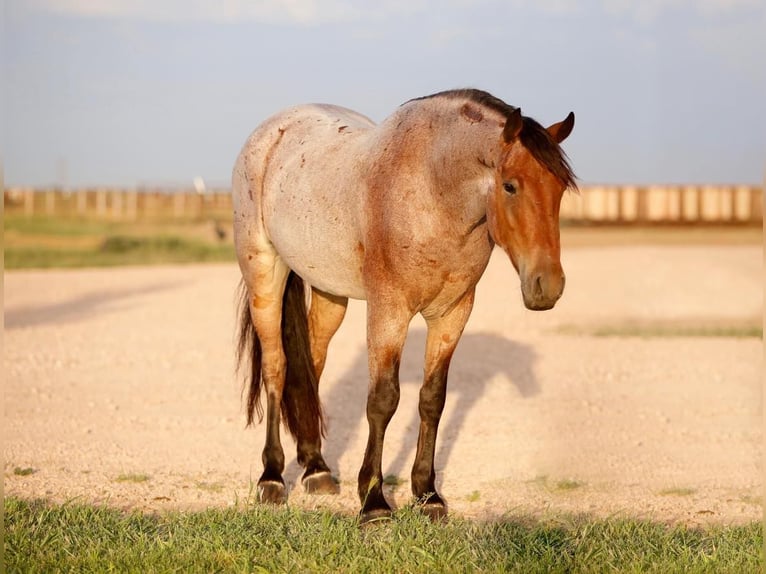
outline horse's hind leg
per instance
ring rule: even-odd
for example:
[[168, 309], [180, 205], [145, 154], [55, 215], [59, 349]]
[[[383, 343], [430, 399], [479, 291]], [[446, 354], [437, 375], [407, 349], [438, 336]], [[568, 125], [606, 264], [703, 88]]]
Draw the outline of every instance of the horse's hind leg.
[[[308, 318], [311, 353], [317, 380], [319, 380], [324, 368], [329, 342], [338, 329], [345, 315], [348, 299], [328, 294], [312, 287], [312, 300]], [[302, 482], [306, 491], [313, 494], [336, 494], [340, 491], [321, 453], [321, 435], [312, 431], [297, 436], [297, 460], [305, 469]]]
[[438, 426], [445, 402], [448, 370], [451, 359], [472, 308], [475, 292], [469, 291], [449, 313], [432, 317], [425, 313], [428, 328], [426, 348], [424, 381], [420, 391], [419, 410], [421, 421], [419, 431], [416, 455], [411, 477], [412, 491], [416, 499], [420, 501], [423, 510], [433, 521], [446, 516], [446, 505], [437, 492], [435, 486], [434, 454]]
[[262, 502], [281, 503], [287, 498], [282, 474], [284, 467], [284, 454], [280, 439], [280, 412], [286, 372], [286, 359], [282, 343], [281, 328], [283, 297], [289, 269], [274, 252], [260, 252], [249, 255], [247, 266], [242, 266], [244, 279], [248, 289], [251, 318], [262, 349], [261, 374], [266, 393], [266, 416], [267, 422], [266, 439], [262, 457], [264, 471], [258, 481], [258, 497]]
[[317, 378], [320, 378], [325, 366], [327, 352], [330, 341], [337, 331], [343, 321], [347, 309], [348, 299], [344, 297], [336, 296], [322, 291], [312, 287], [312, 300], [309, 315], [309, 325], [311, 350]]
[[396, 305], [390, 299], [381, 303], [368, 299], [367, 328], [367, 338], [370, 379], [366, 412], [369, 428], [369, 434], [363, 462], [358, 479], [358, 493], [362, 504], [361, 519], [363, 523], [390, 516], [391, 509], [383, 494], [382, 458], [384, 438], [387, 426], [398, 405], [400, 395], [399, 380], [399, 367], [402, 350], [412, 315], [406, 305]]

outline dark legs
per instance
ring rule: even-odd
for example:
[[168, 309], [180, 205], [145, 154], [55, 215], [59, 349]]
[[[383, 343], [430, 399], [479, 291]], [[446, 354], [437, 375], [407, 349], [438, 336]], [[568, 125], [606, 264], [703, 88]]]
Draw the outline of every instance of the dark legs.
[[[266, 440], [262, 456], [264, 470], [258, 481], [258, 500], [274, 503], [283, 503], [286, 497], [283, 478], [284, 454], [280, 439], [280, 424], [287, 365], [284, 343], [290, 350], [292, 338], [282, 339], [283, 298], [289, 270], [275, 253], [257, 253], [243, 274], [248, 287], [250, 315], [260, 344], [262, 381], [266, 392]], [[370, 379], [367, 406], [369, 433], [364, 459], [359, 473], [358, 492], [362, 507], [361, 513], [363, 522], [390, 515], [391, 509], [383, 494], [382, 455], [385, 432], [399, 402], [399, 364], [408, 326], [413, 314], [406, 304], [389, 301], [368, 301], [367, 322], [367, 339]], [[427, 309], [423, 311], [428, 327], [423, 386], [420, 393], [419, 412], [421, 418], [416, 457], [412, 472], [412, 491], [430, 517], [437, 518], [446, 515], [446, 506], [435, 488], [434, 453], [438, 425], [444, 405], [449, 364], [472, 307], [474, 294], [471, 290], [447, 312]], [[329, 342], [344, 318], [347, 300], [314, 290], [308, 317], [308, 334], [314, 373], [308, 368], [309, 377], [316, 373], [315, 386], [323, 370]], [[297, 440], [298, 461], [305, 469], [303, 482], [307, 492], [336, 493], [337, 487], [321, 454], [321, 432], [310, 425], [295, 427], [290, 423]], [[288, 408], [288, 422], [298, 411]]]
[[361, 514], [363, 523], [390, 515], [391, 509], [383, 496], [382, 455], [384, 437], [387, 426], [397, 407], [400, 395], [399, 386], [399, 365], [408, 325], [412, 315], [404, 309], [381, 308], [368, 302], [368, 316], [367, 337], [370, 378], [367, 406], [367, 416], [369, 428], [368, 442], [358, 480], [358, 492], [362, 506]]
[[[362, 521], [366, 522], [390, 515], [391, 510], [383, 495], [382, 484], [382, 453], [385, 431], [399, 401], [399, 363], [411, 314], [405, 310], [388, 307], [380, 310], [368, 302], [368, 342], [370, 381], [367, 408], [369, 435], [363, 463], [359, 475], [358, 492], [362, 505]], [[474, 291], [469, 291], [448, 313], [423, 311], [428, 327], [423, 385], [420, 392], [419, 411], [421, 419], [416, 456], [411, 476], [413, 494], [422, 504], [423, 509], [433, 520], [446, 515], [446, 507], [435, 487], [434, 459], [437, 430], [445, 400], [449, 364], [473, 305]]]
[[286, 495], [282, 473], [284, 469], [284, 455], [280, 439], [280, 413], [285, 377], [286, 362], [281, 335], [282, 302], [287, 277], [289, 270], [274, 253], [262, 253], [253, 258], [247, 274], [243, 274], [250, 296], [249, 304], [251, 316], [262, 350], [262, 368], [261, 372], [266, 395], [266, 440], [262, 456], [264, 470], [258, 481], [258, 497], [262, 502], [283, 503]]
[[430, 318], [426, 316], [428, 328], [425, 359], [424, 380], [420, 393], [419, 412], [421, 420], [415, 460], [412, 471], [411, 482], [413, 495], [423, 504], [423, 509], [433, 520], [446, 516], [446, 506], [436, 490], [435, 485], [434, 454], [438, 426], [445, 402], [448, 370], [450, 361], [472, 308], [474, 295], [471, 290], [448, 314]]
[[[336, 494], [338, 489], [321, 454], [321, 421], [316, 387], [324, 365], [329, 342], [341, 323], [345, 313], [347, 300], [322, 293], [314, 289], [311, 308], [307, 316], [303, 301], [303, 283], [288, 282], [289, 270], [272, 250], [253, 253], [242, 266], [244, 278], [248, 288], [250, 317], [259, 343], [261, 380], [266, 396], [266, 439], [262, 457], [264, 470], [258, 481], [258, 497], [261, 502], [282, 503], [286, 498], [285, 485], [282, 476], [285, 458], [280, 438], [280, 422], [284, 413], [287, 417], [288, 425], [297, 442], [297, 460], [306, 469], [302, 482], [309, 493]], [[286, 352], [290, 357], [289, 371]]]
[[[329, 342], [341, 324], [347, 308], [347, 298], [337, 297], [312, 288], [312, 301], [308, 317], [311, 353], [317, 382], [320, 378], [325, 364]], [[333, 479], [330, 471], [321, 454], [321, 437], [319, 432], [297, 436], [297, 459], [299, 464], [306, 469], [301, 480], [307, 493], [324, 494], [334, 494], [338, 492], [338, 487]]]

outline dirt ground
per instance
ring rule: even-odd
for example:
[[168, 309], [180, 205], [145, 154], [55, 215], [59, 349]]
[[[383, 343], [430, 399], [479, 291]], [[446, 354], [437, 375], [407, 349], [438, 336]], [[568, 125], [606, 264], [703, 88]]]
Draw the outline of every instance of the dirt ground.
[[[725, 325], [760, 324], [763, 311], [763, 249], [757, 245], [591, 246], [564, 249], [567, 290], [555, 310], [540, 314], [523, 309], [517, 275], [498, 249], [479, 286], [476, 307], [452, 364], [449, 390], [437, 448], [437, 482], [453, 514], [484, 519], [510, 514], [581, 512], [602, 516], [619, 515], [693, 524], [746, 522], [762, 518], [762, 395], [763, 345], [761, 339], [724, 337], [590, 337], [593, 326], [643, 324]], [[227, 506], [253, 499], [265, 427], [246, 429], [233, 356], [235, 293], [239, 277], [235, 264], [87, 270], [5, 272], [4, 277], [4, 493], [8, 495], [105, 503], [122, 508], [153, 510]], [[320, 390], [330, 427], [324, 451], [341, 484], [341, 495], [312, 497], [302, 493], [292, 439], [285, 437], [289, 504], [357, 513], [356, 480], [366, 440], [366, 367], [364, 303], [352, 302], [343, 325], [333, 342]], [[413, 320], [401, 368], [401, 402], [387, 434], [384, 456], [389, 498], [399, 506], [410, 502], [409, 476], [418, 429], [417, 400], [425, 336], [423, 321]]]

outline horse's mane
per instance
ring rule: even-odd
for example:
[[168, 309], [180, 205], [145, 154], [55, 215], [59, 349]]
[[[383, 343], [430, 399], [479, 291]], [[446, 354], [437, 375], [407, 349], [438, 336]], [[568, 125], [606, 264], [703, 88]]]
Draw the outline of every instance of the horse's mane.
[[[528, 149], [535, 159], [544, 165], [568, 187], [577, 189], [576, 177], [563, 150], [551, 137], [547, 130], [531, 117], [522, 116], [523, 120], [523, 126], [520, 136], [522, 144]], [[416, 101], [440, 97], [466, 100], [499, 113], [506, 118], [517, 109], [489, 93], [478, 89], [459, 89], [444, 91], [413, 99], [408, 101]]]

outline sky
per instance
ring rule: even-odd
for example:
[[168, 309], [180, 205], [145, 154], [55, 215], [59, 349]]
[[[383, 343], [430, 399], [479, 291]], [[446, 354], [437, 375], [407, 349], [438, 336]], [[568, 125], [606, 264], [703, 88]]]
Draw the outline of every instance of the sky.
[[234, 160], [249, 133], [271, 114], [296, 103], [323, 102], [350, 107], [380, 122], [406, 100], [446, 89], [472, 87], [487, 90], [547, 126], [563, 119], [571, 109], [577, 117], [574, 132], [563, 145], [582, 184], [668, 184], [763, 183], [766, 170], [766, 2], [759, 0], [243, 0], [2, 0], [3, 16], [0, 23], [2, 163], [6, 185], [122, 186], [187, 185], [200, 176], [211, 186], [228, 185]]

